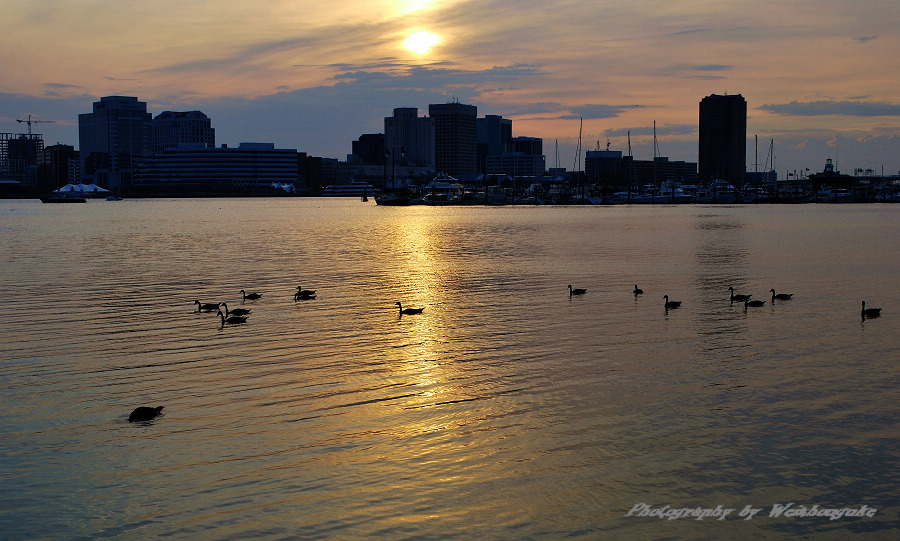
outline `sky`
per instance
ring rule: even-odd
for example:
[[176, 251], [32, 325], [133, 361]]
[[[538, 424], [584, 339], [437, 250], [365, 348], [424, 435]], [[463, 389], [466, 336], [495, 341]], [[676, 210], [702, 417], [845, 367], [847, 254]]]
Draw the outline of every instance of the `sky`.
[[900, 173], [900, 1], [896, 0], [617, 0], [450, 0], [446, 1], [172, 0], [0, 0], [0, 132], [27, 133], [27, 125], [15, 120], [33, 118], [32, 132], [43, 134], [46, 144], [78, 144], [77, 118], [103, 96], [125, 95], [147, 102], [149, 112], [201, 110], [211, 118], [218, 144], [265, 142], [319, 156], [345, 159], [354, 140], [364, 133], [383, 133], [384, 119], [397, 107], [417, 107], [424, 117], [430, 104], [457, 101], [478, 106], [478, 116], [492, 114], [513, 120], [513, 135], [543, 138], [548, 167], [577, 168], [579, 135], [582, 151], [608, 147], [642, 159], [652, 159], [654, 124], [659, 154], [674, 160], [697, 161], [699, 101], [709, 94], [742, 94], [748, 102], [748, 171], [776, 168], [781, 178], [790, 172], [821, 171], [828, 157], [846, 174], [868, 169], [879, 175]]

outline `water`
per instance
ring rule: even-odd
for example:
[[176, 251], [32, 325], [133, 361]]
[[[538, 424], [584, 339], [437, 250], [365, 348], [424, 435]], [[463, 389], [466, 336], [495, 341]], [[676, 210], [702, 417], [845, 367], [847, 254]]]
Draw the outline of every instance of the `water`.
[[[552, 539], [893, 538], [900, 526], [898, 401], [900, 205], [383, 208], [353, 199], [281, 199], [92, 201], [85, 205], [44, 205], [35, 201], [0, 201], [0, 247], [4, 328], [0, 359], [0, 539], [174, 538], [183, 539]], [[636, 505], [737, 509], [723, 521], [625, 516]], [[877, 508], [874, 517], [768, 517], [773, 504]], [[215, 314], [196, 312], [196, 300], [252, 309], [247, 324], [221, 327]], [[728, 287], [767, 301], [771, 287], [795, 299], [750, 309], [728, 302]], [[163, 415], [150, 423], [128, 423], [128, 413], [138, 405], [164, 405]], [[859, 301], [885, 308], [881, 319], [861, 320]], [[318, 290], [316, 300], [293, 302], [295, 286]], [[750, 521], [735, 517], [747, 504], [764, 510]], [[240, 289], [262, 292], [261, 300], [241, 302]], [[396, 301], [425, 313], [399, 317]], [[684, 303], [678, 310], [664, 310], [664, 294]], [[588, 289], [585, 296], [568, 297], [568, 284]], [[637, 299], [630, 293], [636, 283], [646, 292]]]

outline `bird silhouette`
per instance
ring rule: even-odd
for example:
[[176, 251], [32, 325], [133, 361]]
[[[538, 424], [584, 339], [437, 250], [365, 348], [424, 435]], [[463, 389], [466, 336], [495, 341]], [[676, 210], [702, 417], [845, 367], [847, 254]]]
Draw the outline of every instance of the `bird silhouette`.
[[573, 295], [582, 295], [586, 293], [586, 288], [577, 288], [573, 289], [571, 285], [567, 285], [570, 293], [570, 297]]
[[750, 307], [759, 307], [765, 305], [766, 301], [757, 300], [745, 299], [744, 304], [745, 308]]
[[225, 308], [225, 316], [228, 317], [229, 315], [240, 316], [246, 316], [251, 313], [251, 309], [239, 308], [232, 310], [228, 309], [227, 303], [222, 302], [219, 304]]
[[728, 288], [731, 293], [731, 302], [743, 302], [750, 299], [752, 295], [739, 294], [735, 295], [733, 286]]
[[163, 406], [151, 407], [141, 406], [133, 410], [129, 416], [128, 421], [131, 422], [137, 422], [148, 421], [158, 416], [163, 408]]
[[774, 289], [770, 289], [770, 290], [772, 294], [772, 301], [779, 300], [789, 300], [792, 298], [793, 294], [776, 294], [775, 290]]
[[217, 312], [221, 319], [221, 324], [219, 325], [223, 328], [225, 324], [242, 324], [246, 322], [248, 316], [234, 316], [234, 315], [226, 317], [221, 311]]
[[633, 292], [634, 295], [638, 295], [643, 294], [643, 290], [638, 287], [636, 283]]
[[194, 304], [198, 306], [198, 312], [203, 311], [213, 311], [218, 310], [220, 304], [216, 303], [202, 303], [198, 300], [194, 300]]
[[405, 314], [409, 315], [422, 313], [425, 307], [419, 308], [408, 308], [404, 309], [399, 301], [395, 303], [399, 308], [399, 312], [401, 315]]
[[864, 318], [874, 318], [879, 317], [882, 310], [881, 308], [866, 308], [866, 304], [865, 301], [862, 301], [862, 305], [861, 316]]
[[669, 297], [668, 295], [664, 295], [665, 303], [664, 305], [667, 310], [672, 309], [679, 308], [683, 302], [679, 301], [669, 301]]
[[255, 300], [261, 298], [262, 295], [257, 293], [246, 293], [243, 289], [239, 291], [242, 295], [244, 300]]

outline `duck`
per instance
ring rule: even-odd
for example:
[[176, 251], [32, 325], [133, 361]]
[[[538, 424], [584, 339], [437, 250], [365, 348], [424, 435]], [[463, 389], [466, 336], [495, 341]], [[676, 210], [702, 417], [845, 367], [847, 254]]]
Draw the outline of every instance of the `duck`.
[[227, 323], [228, 324], [242, 324], [246, 322], [248, 316], [235, 316], [233, 315], [226, 317], [219, 309], [218, 314], [221, 319], [221, 326], [223, 326]]
[[408, 308], [404, 309], [399, 301], [395, 303], [399, 308], [399, 311], [401, 315], [405, 314], [410, 315], [415, 314], [419, 314], [423, 312], [424, 308]]
[[793, 294], [776, 294], [775, 290], [774, 289], [770, 289], [770, 290], [772, 294], [772, 301], [779, 300], [789, 300], [792, 298]]
[[866, 308], [866, 304], [865, 301], [862, 301], [862, 305], [861, 316], [864, 318], [868, 317], [871, 318], [879, 317], [882, 309], [880, 308]]
[[262, 295], [257, 293], [246, 293], [243, 289], [239, 291], [242, 295], [244, 300], [250, 299], [251, 300], [255, 300], [261, 298]]
[[575, 295], [582, 295], [586, 293], [586, 288], [577, 288], [573, 289], [571, 285], [568, 285], [569, 293], [570, 291], [570, 296]]
[[750, 299], [752, 295], [734, 294], [734, 290], [733, 286], [728, 288], [731, 293], [731, 302], [743, 302]]
[[226, 302], [222, 302], [219, 304], [225, 308], [225, 316], [228, 317], [229, 315], [240, 316], [246, 316], [251, 313], [251, 309], [237, 308], [233, 310], [229, 310]]
[[637, 284], [635, 284], [633, 292], [634, 295], [638, 295], [643, 294], [643, 290], [639, 288]]
[[199, 300], [195, 300], [193, 304], [198, 305], [198, 312], [203, 311], [213, 311], [218, 310], [220, 304], [216, 303], [202, 303], [201, 304]]
[[131, 422], [142, 422], [151, 420], [158, 416], [164, 407], [163, 406], [151, 407], [141, 406], [133, 410], [129, 416], [128, 421]]
[[765, 305], [766, 301], [745, 299], [744, 304], [745, 308], [750, 307], [759, 307]]
[[664, 307], [668, 310], [668, 309], [672, 309], [679, 308], [683, 302], [679, 301], [669, 301], [669, 297], [668, 295], [664, 295], [665, 303]]

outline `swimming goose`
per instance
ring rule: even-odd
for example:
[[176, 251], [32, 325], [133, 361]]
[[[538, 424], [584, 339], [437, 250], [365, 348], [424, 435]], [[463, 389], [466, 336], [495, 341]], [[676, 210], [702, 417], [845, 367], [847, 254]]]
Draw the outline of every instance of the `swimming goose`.
[[728, 288], [731, 293], [731, 302], [742, 302], [750, 299], [751, 295], [738, 294], [734, 294], [734, 290], [733, 286]]
[[679, 301], [669, 301], [669, 299], [668, 295], [664, 295], [665, 301], [666, 301], [664, 305], [666, 309], [672, 309], [679, 308], [683, 302]]
[[745, 308], [750, 307], [759, 307], [765, 305], [766, 301], [745, 299], [744, 304]]
[[776, 294], [775, 290], [774, 289], [770, 289], [770, 290], [772, 294], [772, 301], [779, 300], [789, 300], [792, 298], [793, 294]]
[[638, 295], [643, 294], [643, 290], [638, 287], [636, 283], [633, 292], [634, 295]]
[[133, 410], [128, 419], [129, 422], [137, 422], [148, 421], [158, 416], [163, 408], [163, 406], [153, 407], [148, 407], [142, 406]]
[[248, 316], [234, 316], [234, 315], [227, 317], [219, 310], [218, 314], [221, 319], [221, 326], [223, 326], [227, 323], [228, 324], [241, 324], [246, 322]]
[[297, 291], [294, 296], [294, 301], [304, 300], [308, 300], [315, 299], [316, 295], [315, 294], [315, 290], [302, 290], [300, 286], [298, 286]]
[[400, 315], [407, 314], [409, 315], [414, 314], [419, 314], [423, 312], [424, 308], [408, 308], [404, 309], [399, 301], [395, 303], [399, 308]]
[[223, 302], [219, 304], [225, 308], [225, 316], [228, 317], [229, 315], [240, 316], [244, 316], [248, 315], [251, 311], [250, 309], [241, 308], [237, 308], [233, 310], [228, 310], [227, 303]]
[[575, 295], [582, 295], [586, 293], [586, 288], [577, 288], [573, 289], [571, 285], [568, 285], [569, 293], [570, 291], [570, 296]]
[[251, 300], [255, 300], [261, 298], [262, 295], [257, 293], [251, 293], [247, 294], [243, 289], [239, 291], [242, 295], [244, 300], [250, 299]]
[[202, 303], [198, 300], [194, 300], [194, 304], [198, 305], [198, 312], [203, 311], [211, 311], [218, 310], [220, 304], [216, 303]]
[[868, 308], [867, 310], [865, 301], [862, 301], [862, 307], [861, 314], [863, 318], [869, 317], [871, 318], [880, 317], [881, 308]]

